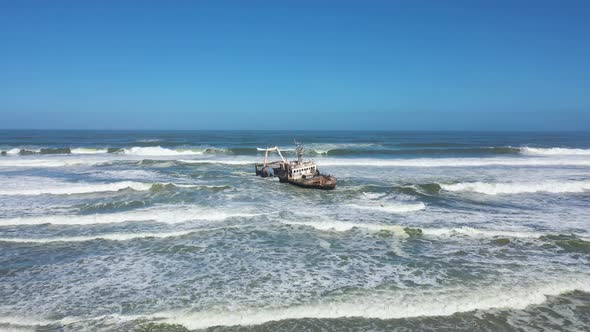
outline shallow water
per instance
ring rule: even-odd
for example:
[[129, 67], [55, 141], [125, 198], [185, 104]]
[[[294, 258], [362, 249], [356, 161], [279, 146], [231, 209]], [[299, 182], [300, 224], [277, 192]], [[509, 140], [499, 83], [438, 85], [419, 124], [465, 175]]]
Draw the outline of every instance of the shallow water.
[[[590, 133], [326, 132], [237, 132], [3, 131], [0, 138], [0, 214], [0, 329], [54, 331], [151, 329], [156, 330], [347, 330], [384, 331], [397, 330], [582, 331], [590, 329]], [[335, 175], [339, 182], [336, 191], [308, 190], [253, 176], [253, 163], [263, 159], [257, 148], [278, 145], [285, 148], [287, 157], [294, 158], [294, 140], [301, 141], [322, 172]]]

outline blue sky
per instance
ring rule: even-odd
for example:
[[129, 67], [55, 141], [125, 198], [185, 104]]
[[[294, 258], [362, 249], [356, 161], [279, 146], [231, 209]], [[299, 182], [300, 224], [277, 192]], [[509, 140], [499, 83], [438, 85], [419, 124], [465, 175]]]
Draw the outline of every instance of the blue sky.
[[590, 1], [200, 1], [0, 1], [0, 128], [81, 129], [231, 129], [484, 130], [590, 130]]

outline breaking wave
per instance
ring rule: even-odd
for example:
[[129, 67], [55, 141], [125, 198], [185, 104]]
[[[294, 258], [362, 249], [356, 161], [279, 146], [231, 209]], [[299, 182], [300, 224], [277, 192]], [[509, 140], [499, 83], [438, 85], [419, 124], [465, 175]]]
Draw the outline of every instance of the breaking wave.
[[[578, 158], [565, 159], [563, 158], [555, 159], [539, 158], [466, 158], [423, 158], [401, 159], [354, 158], [337, 158], [325, 157], [317, 160], [320, 167], [325, 166], [389, 167], [419, 167], [423, 168], [438, 167], [475, 167], [498, 166], [590, 166], [590, 159]], [[181, 159], [176, 161], [187, 164], [215, 164], [238, 165], [246, 165], [260, 162], [260, 160], [252, 158], [221, 158], [217, 159]]]
[[494, 166], [590, 166], [590, 159], [574, 158], [570, 159], [558, 158], [560, 159], [532, 158], [499, 158], [426, 158], [404, 159], [368, 159], [364, 158], [352, 159], [347, 159], [325, 158], [320, 161], [320, 165], [331, 166], [360, 166], [383, 167], [422, 167], [426, 168], [431, 167], [471, 167]]
[[143, 232], [129, 233], [112, 233], [99, 235], [89, 236], [53, 237], [55, 238], [0, 238], [0, 242], [27, 243], [41, 243], [64, 242], [81, 242], [97, 240], [124, 241], [141, 238], [162, 238], [182, 236], [194, 232], [194, 230], [186, 230], [186, 231], [147, 233]]
[[[423, 147], [419, 146], [412, 148], [389, 148], [382, 145], [356, 143], [358, 144], [332, 143], [325, 143], [323, 144], [311, 144], [304, 146], [304, 152], [306, 155], [319, 156], [344, 156], [367, 155], [399, 156], [410, 155], [433, 155], [456, 154], [518, 154], [521, 152], [520, 148], [510, 147], [449, 147], [443, 148], [435, 146], [431, 147], [427, 145]], [[287, 148], [280, 151], [289, 153], [295, 151], [295, 148]], [[244, 148], [239, 152], [252, 152], [248, 149]], [[264, 151], [264, 149], [258, 148], [257, 151]], [[232, 152], [236, 149], [230, 149]]]
[[554, 296], [577, 290], [590, 291], [590, 280], [585, 276], [571, 276], [543, 282], [520, 285], [492, 285], [482, 288], [465, 286], [452, 288], [404, 289], [393, 292], [381, 292], [374, 294], [351, 296], [327, 302], [283, 307], [244, 308], [196, 312], [184, 311], [171, 311], [155, 313], [146, 317], [153, 319], [159, 319], [167, 323], [180, 324], [189, 329], [202, 329], [214, 326], [258, 325], [266, 322], [279, 320], [312, 318], [325, 319], [351, 317], [390, 319], [424, 316], [448, 316], [455, 313], [498, 308], [523, 309], [530, 305], [544, 303], [547, 296]]
[[489, 154], [493, 155], [500, 154], [519, 154], [521, 149], [509, 147], [479, 147], [477, 148], [456, 148], [438, 149], [434, 148], [416, 149], [353, 149], [346, 149], [336, 148], [323, 151], [311, 150], [311, 154], [331, 156], [343, 156], [366, 155], [400, 156], [414, 155], [421, 156], [435, 155], [456, 154]]
[[523, 230], [514, 230], [506, 231], [496, 230], [478, 229], [466, 226], [461, 227], [447, 228], [419, 228], [422, 234], [429, 236], [445, 237], [454, 236], [482, 237], [489, 238], [502, 237], [511, 238], [539, 238], [543, 236], [543, 233]]
[[105, 149], [87, 148], [73, 148], [75, 149], [71, 149], [71, 153], [74, 154], [100, 154], [107, 153], [108, 151], [108, 149], [104, 148]]
[[22, 155], [20, 156], [30, 155], [75, 154], [104, 154], [108, 153], [115, 154], [121, 154], [141, 156], [171, 156], [194, 155], [200, 155], [206, 153], [224, 152], [224, 149], [206, 148], [194, 148], [174, 149], [166, 148], [159, 146], [135, 146], [137, 147], [121, 148], [89, 148], [85, 147], [71, 148], [43, 148], [39, 149], [17, 148], [12, 149], [2, 152], [6, 155]]
[[202, 185], [194, 184], [157, 183], [149, 183], [129, 181], [122, 181], [111, 183], [65, 183], [55, 182], [50, 186], [42, 188], [22, 188], [0, 189], [0, 195], [29, 196], [50, 194], [53, 195], [67, 195], [82, 194], [104, 192], [112, 192], [126, 189], [130, 189], [138, 191], [144, 191], [148, 190], [155, 191], [159, 191], [176, 188], [202, 188], [216, 190], [222, 190], [230, 188], [229, 186]]
[[544, 192], [549, 193], [578, 193], [590, 190], [590, 180], [585, 181], [549, 181], [537, 183], [494, 183], [478, 182], [447, 184], [440, 184], [440, 186], [443, 190], [457, 192], [472, 192], [490, 195], [515, 194]]
[[9, 159], [0, 160], [0, 167], [14, 167], [37, 168], [41, 168], [46, 167], [51, 168], [55, 167], [86, 166], [97, 165], [105, 163], [112, 162], [112, 159], [79, 159], [81, 158], [73, 159], [64, 159], [66, 158], [58, 159], [13, 159], [11, 158]]
[[8, 150], [7, 149], [6, 154], [11, 155], [16, 155], [20, 153], [21, 149], [15, 148], [13, 149]]
[[[472, 167], [505, 166], [538, 167], [547, 166], [590, 166], [590, 159], [577, 157], [565, 158], [523, 158], [519, 157], [503, 158], [499, 157], [489, 158], [423, 158], [401, 159], [357, 158], [345, 158], [323, 157], [317, 159], [319, 166], [372, 167], [417, 167], [424, 168], [447, 167]], [[0, 167], [62, 167], [86, 165], [98, 165], [107, 163], [127, 161], [127, 159], [115, 158], [102, 159], [94, 158], [74, 158], [68, 157], [59, 159], [20, 159], [6, 158], [0, 159]], [[228, 157], [185, 159], [176, 159], [168, 161], [186, 164], [209, 164], [232, 165], [249, 165], [260, 162], [260, 159], [251, 157]], [[169, 151], [155, 156], [164, 157], [202, 155], [203, 152], [190, 150], [185, 152], [181, 152], [174, 150], [162, 149]], [[130, 152], [135, 154], [127, 154], [131, 160], [140, 160], [143, 152]]]
[[128, 181], [121, 181], [123, 182], [107, 183], [60, 183], [59, 186], [43, 188], [27, 188], [23, 189], [17, 188], [7, 190], [5, 189], [0, 189], [0, 195], [41, 195], [45, 194], [62, 195], [80, 194], [98, 192], [103, 192], [116, 191], [129, 188], [135, 190], [141, 191], [144, 190], [148, 190], [152, 187], [152, 183], [147, 183]]
[[562, 148], [556, 148], [558, 147], [551, 148], [540, 148], [524, 147], [520, 149], [524, 154], [541, 155], [590, 155], [590, 149], [584, 149]]
[[242, 158], [230, 159], [180, 159], [176, 161], [184, 164], [211, 164], [232, 165], [247, 165], [261, 162], [259, 160], [250, 158], [246, 159]]
[[38, 243], [42, 244], [46, 243], [63, 242], [82, 242], [98, 240], [119, 241], [125, 241], [139, 239], [179, 237], [198, 232], [205, 232], [250, 226], [248, 225], [240, 225], [238, 226], [208, 227], [168, 232], [145, 232], [123, 233], [111, 233], [83, 236], [69, 236], [40, 238], [5, 238], [0, 237], [0, 242], [25, 243]]
[[[453, 154], [490, 155], [509, 155], [513, 154], [534, 155], [590, 155], [590, 149], [566, 148], [555, 147], [545, 148], [502, 146], [477, 146], [426, 144], [395, 145], [363, 143], [312, 143], [304, 146], [304, 154], [314, 156], [358, 156], [369, 155], [398, 156], [411, 155], [420, 156]], [[13, 148], [1, 151], [3, 155], [68, 154], [87, 154], [116, 153], [133, 155], [156, 156], [192, 155], [209, 154], [252, 155], [259, 155], [265, 150], [261, 148], [242, 146], [224, 147], [182, 146], [182, 143], [155, 139], [135, 141], [137, 146], [127, 147], [77, 147]], [[295, 148], [290, 146], [280, 149], [284, 154], [294, 155]]]
[[135, 147], [122, 149], [121, 153], [129, 155], [142, 156], [170, 156], [193, 155], [202, 155], [204, 152], [204, 150], [188, 149], [171, 149], [163, 148], [159, 146], [153, 147]]
[[553, 242], [560, 246], [569, 246], [579, 250], [581, 249], [590, 253], [590, 237], [571, 234], [567, 235], [562, 234], [558, 235], [548, 234], [535, 231], [514, 229], [506, 230], [480, 229], [466, 226], [447, 228], [425, 227], [416, 227], [401, 225], [396, 225], [342, 221], [326, 219], [328, 220], [313, 221], [281, 220], [282, 223], [294, 226], [307, 226], [322, 231], [346, 232], [355, 229], [361, 229], [373, 232], [382, 232], [402, 238], [406, 238], [415, 236], [436, 237], [454, 237], [459, 236], [473, 238], [500, 239], [498, 238], [509, 239], [517, 238], [522, 239], [534, 239]]
[[154, 330], [178, 331], [187, 329], [194, 330], [225, 326], [255, 326], [269, 322], [296, 319], [329, 319], [348, 318], [399, 319], [419, 317], [450, 316], [457, 313], [480, 311], [499, 309], [522, 310], [532, 305], [547, 303], [548, 297], [558, 296], [576, 291], [589, 292], [590, 282], [587, 276], [573, 275], [517, 284], [498, 284], [479, 287], [469, 285], [443, 288], [403, 289], [394, 292], [390, 291], [372, 292], [365, 295], [343, 295], [330, 300], [312, 303], [287, 306], [248, 307], [244, 306], [222, 307], [204, 311], [192, 311], [188, 309], [180, 309], [156, 312], [151, 314], [120, 314], [116, 313], [94, 317], [84, 316], [67, 316], [60, 319], [35, 318], [20, 316], [0, 316], [0, 324], [36, 327], [56, 324], [61, 325], [91, 321], [98, 321], [118, 325], [124, 325], [134, 321], [138, 323], [155, 321]]
[[332, 231], [343, 232], [351, 230], [355, 228], [365, 229], [373, 232], [388, 231], [400, 237], [408, 237], [409, 235], [405, 227], [397, 225], [391, 225], [368, 223], [360, 223], [341, 221], [326, 220], [324, 221], [297, 221], [281, 220], [282, 223], [289, 225], [295, 225], [312, 227], [312, 228], [323, 231]]
[[192, 206], [159, 206], [152, 208], [124, 212], [86, 215], [63, 215], [41, 216], [21, 217], [4, 219], [0, 220], [0, 226], [38, 225], [43, 224], [76, 225], [82, 225], [114, 223], [149, 221], [167, 223], [180, 223], [190, 221], [204, 220], [209, 221], [219, 221], [235, 217], [251, 217], [260, 215], [237, 210], [224, 211], [217, 209]]

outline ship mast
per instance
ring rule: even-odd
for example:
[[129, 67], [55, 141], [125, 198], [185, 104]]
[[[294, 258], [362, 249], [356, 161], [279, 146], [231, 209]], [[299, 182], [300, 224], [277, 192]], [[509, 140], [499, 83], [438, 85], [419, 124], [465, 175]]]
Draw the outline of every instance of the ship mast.
[[296, 143], [297, 146], [296, 151], [298, 160], [298, 164], [300, 165], [302, 164], [303, 148], [301, 144], [297, 142]]

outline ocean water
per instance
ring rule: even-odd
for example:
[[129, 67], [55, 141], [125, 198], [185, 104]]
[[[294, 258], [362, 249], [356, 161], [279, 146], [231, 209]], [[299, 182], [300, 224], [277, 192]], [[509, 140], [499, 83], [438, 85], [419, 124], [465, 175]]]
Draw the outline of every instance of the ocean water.
[[[342, 132], [235, 131], [227, 132], [139, 131], [1, 131], [0, 140], [0, 330], [21, 331], [159, 331], [211, 330], [218, 331], [590, 331], [590, 133]], [[295, 140], [304, 144], [307, 157], [317, 161], [321, 171], [338, 177], [336, 191], [321, 191], [305, 189], [254, 176], [254, 164], [263, 158], [256, 148], [279, 145], [291, 159]]]

